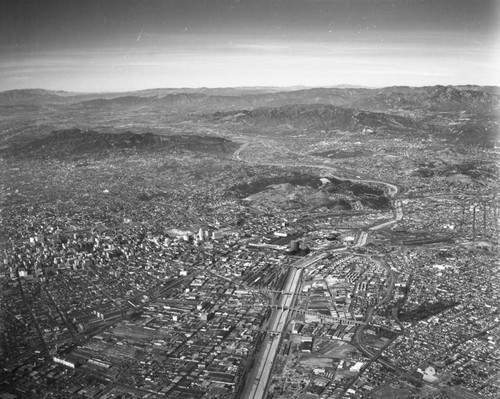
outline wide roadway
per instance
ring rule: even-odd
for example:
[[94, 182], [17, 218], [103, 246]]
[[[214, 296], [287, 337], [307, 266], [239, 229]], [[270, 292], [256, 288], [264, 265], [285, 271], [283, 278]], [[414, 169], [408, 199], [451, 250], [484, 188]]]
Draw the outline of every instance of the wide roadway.
[[275, 332], [273, 336], [267, 335], [262, 353], [256, 366], [257, 371], [251, 387], [243, 396], [243, 398], [252, 399], [259, 399], [265, 397], [269, 380], [276, 355], [280, 345], [281, 337], [281, 333], [285, 331], [288, 321], [290, 310], [293, 306], [302, 276], [302, 268], [293, 267], [291, 268], [283, 291], [289, 293], [295, 293], [290, 295], [287, 294], [281, 295], [278, 306], [273, 312], [271, 316], [268, 330]]

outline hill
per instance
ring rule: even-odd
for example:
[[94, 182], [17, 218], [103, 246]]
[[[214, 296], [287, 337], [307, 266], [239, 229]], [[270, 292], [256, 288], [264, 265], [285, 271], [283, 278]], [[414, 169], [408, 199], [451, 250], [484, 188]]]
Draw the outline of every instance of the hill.
[[320, 130], [343, 130], [360, 131], [366, 128], [377, 129], [384, 128], [392, 130], [424, 128], [425, 125], [407, 117], [377, 112], [362, 111], [325, 104], [296, 104], [279, 107], [262, 107], [252, 110], [240, 110], [228, 112], [218, 112], [212, 115], [212, 119], [217, 122], [240, 122], [263, 126], [276, 126], [285, 125], [296, 128], [310, 128]]
[[292, 173], [270, 178], [266, 177], [257, 178], [250, 182], [233, 186], [230, 190], [249, 203], [260, 207], [285, 209], [300, 208], [314, 208], [323, 207], [347, 210], [363, 207], [372, 209], [385, 210], [390, 209], [390, 202], [382, 188], [376, 186], [331, 178], [327, 179], [321, 179], [316, 176], [298, 173]]
[[[89, 94], [49, 91], [37, 89], [29, 90], [13, 90], [0, 93], [0, 111], [4, 117], [4, 123], [0, 122], [0, 142], [9, 137], [18, 142], [27, 138], [35, 138], [38, 132], [45, 134], [53, 130], [76, 126], [88, 130], [125, 131], [131, 126], [138, 126], [142, 133], [153, 130], [160, 131], [175, 124], [174, 134], [203, 130], [240, 128], [245, 130], [256, 129], [274, 134], [277, 128], [287, 131], [298, 129], [321, 131], [342, 130], [352, 132], [386, 132], [390, 134], [383, 138], [392, 138], [404, 132], [408, 137], [418, 135], [420, 139], [436, 138], [471, 146], [494, 147], [498, 134], [498, 116], [500, 112], [500, 95], [498, 87], [462, 86], [433, 86], [429, 87], [389, 87], [380, 89], [358, 88], [297, 88], [280, 90], [276, 88], [158, 89], [124, 93], [93, 93]], [[12, 133], [12, 129], [16, 130], [29, 119], [34, 131], [23, 130], [22, 134]]]
[[79, 129], [71, 129], [54, 131], [47, 136], [32, 141], [28, 143], [1, 149], [0, 154], [9, 157], [30, 157], [43, 158], [47, 157], [60, 158], [72, 156], [99, 155], [122, 152], [133, 151], [151, 152], [156, 151], [189, 151], [209, 153], [215, 155], [221, 155], [232, 154], [238, 145], [231, 141], [221, 137], [193, 135], [180, 135], [162, 136], [151, 133], [135, 133], [128, 131], [121, 133], [100, 133], [96, 131], [83, 131]]

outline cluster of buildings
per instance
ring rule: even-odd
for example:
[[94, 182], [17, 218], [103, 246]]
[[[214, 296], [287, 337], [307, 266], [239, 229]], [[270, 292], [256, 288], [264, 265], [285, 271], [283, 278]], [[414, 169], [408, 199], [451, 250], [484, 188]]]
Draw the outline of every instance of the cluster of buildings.
[[238, 288], [229, 282], [202, 271], [181, 284], [178, 290], [148, 303], [139, 316], [117, 323], [72, 350], [63, 357], [90, 373], [100, 373], [106, 380], [116, 382], [120, 388], [129, 386], [142, 392], [147, 392], [157, 395], [183, 395], [187, 397], [200, 397], [207, 393], [229, 394], [235, 392], [259, 331], [259, 327], [263, 321], [265, 304], [249, 292]]
[[[368, 248], [356, 248], [361, 232], [394, 217], [392, 211], [356, 209], [349, 213], [322, 209], [287, 209], [265, 214], [227, 195], [225, 177], [234, 170], [205, 170], [206, 180], [187, 168], [171, 174], [163, 172], [197, 161], [180, 153], [175, 165], [159, 160], [149, 163], [133, 156], [123, 160], [121, 180], [99, 179], [102, 173], [114, 173], [102, 159], [80, 169], [58, 161], [33, 174], [52, 173], [53, 181], [98, 181], [93, 188], [78, 185], [78, 194], [68, 199], [68, 186], [62, 185], [56, 193], [68, 201], [52, 201], [33, 191], [36, 208], [20, 205], [30, 192], [29, 186], [8, 194], [11, 214], [0, 249], [0, 280], [2, 296], [0, 335], [0, 395], [43, 397], [49, 391], [55, 398], [178, 397], [234, 397], [243, 391], [265, 331], [265, 323], [281, 291], [288, 269], [303, 249], [328, 253], [323, 260], [303, 270], [303, 281], [278, 356], [270, 390], [276, 398], [302, 390], [314, 399], [338, 395], [346, 388], [346, 397], [359, 397], [372, 392], [382, 397], [391, 390], [418, 390], [416, 380], [431, 387], [451, 387], [458, 385], [492, 399], [498, 394], [498, 371], [500, 327], [498, 286], [500, 275], [492, 246], [480, 249], [480, 241], [490, 241], [497, 231], [496, 208], [470, 196], [467, 203], [460, 194], [464, 184], [449, 181], [445, 187], [439, 175], [424, 180], [413, 173], [416, 160], [408, 149], [408, 140], [395, 139], [390, 146], [370, 134], [373, 152], [385, 146], [381, 159], [366, 157], [338, 161], [329, 159], [324, 164], [354, 171], [363, 178], [380, 169], [379, 180], [398, 181], [410, 189], [401, 200], [405, 216], [394, 231], [369, 233]], [[146, 178], [158, 172], [162, 176], [146, 181], [140, 195], [125, 172], [139, 168]], [[373, 362], [361, 376], [361, 369], [388, 340], [395, 341], [383, 351], [387, 364]], [[420, 198], [413, 194], [445, 190], [450, 196]], [[438, 233], [452, 236], [453, 240], [428, 244]], [[415, 379], [405, 380], [395, 370], [413, 371]], [[416, 139], [413, 148], [425, 150], [429, 145]], [[92, 219], [103, 223], [89, 228]], [[161, 188], [175, 185], [175, 189], [163, 192]], [[363, 145], [352, 143], [352, 151]]]
[[[412, 273], [412, 282], [407, 301], [401, 312], [418, 309], [427, 310], [427, 313], [413, 312], [414, 319], [403, 323], [405, 327], [405, 335], [401, 343], [388, 350], [392, 358], [405, 368], [414, 368], [427, 362], [437, 370], [437, 376], [461, 374], [464, 381], [460, 385], [477, 392], [482, 385], [486, 395], [489, 388], [485, 382], [496, 374], [496, 365], [500, 353], [496, 343], [500, 337], [499, 294], [495, 288], [500, 276], [496, 254], [481, 250], [470, 250], [456, 246], [452, 248], [429, 251], [418, 249], [403, 252], [393, 257], [395, 266], [400, 267], [401, 279], [406, 279]], [[477, 363], [486, 368], [479, 379], [466, 365]]]
[[[294, 260], [285, 251], [256, 248], [249, 245], [252, 238], [242, 239], [233, 230], [221, 229], [207, 235], [208, 229], [202, 228], [195, 232], [182, 232], [178, 230], [157, 234], [131, 227], [118, 230], [84, 231], [46, 236], [37, 235], [19, 243], [11, 242], [10, 247], [2, 251], [1, 279], [3, 291], [9, 294], [5, 299], [7, 318], [4, 335], [10, 341], [5, 346], [2, 376], [14, 388], [23, 377], [23, 389], [14, 393], [21, 395], [31, 391], [40, 394], [42, 380], [48, 377], [56, 381], [62, 395], [75, 394], [84, 397], [100, 397], [112, 391], [118, 392], [126, 386], [135, 387], [138, 396], [148, 393], [163, 395], [169, 392], [195, 397], [211, 392], [231, 394], [239, 390], [256, 344], [261, 334], [260, 327], [269, 311], [269, 299], [283, 282], [287, 265]], [[54, 363], [46, 372], [38, 371], [48, 362]]]

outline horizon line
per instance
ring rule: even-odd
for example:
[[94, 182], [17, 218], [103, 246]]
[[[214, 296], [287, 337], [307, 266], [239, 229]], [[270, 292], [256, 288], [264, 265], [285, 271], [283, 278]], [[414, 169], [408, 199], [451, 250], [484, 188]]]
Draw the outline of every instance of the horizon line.
[[423, 85], [399, 85], [377, 86], [370, 86], [350, 84], [345, 84], [318, 86], [298, 85], [282, 86], [266, 85], [244, 86], [203, 86], [191, 87], [187, 86], [175, 87], [155, 87], [132, 90], [118, 91], [76, 91], [68, 90], [48, 89], [40, 87], [24, 88], [0, 90], [0, 93], [4, 93], [18, 91], [42, 91], [56, 93], [64, 93], [78, 95], [109, 94], [132, 93], [159, 90], [176, 90], [180, 91], [184, 90], [188, 91], [203, 90], [277, 90], [297, 91], [301, 90], [320, 89], [366, 89], [371, 90], [393, 88], [414, 88], [441, 87], [470, 87], [493, 88], [500, 88], [500, 85], [491, 84], [461, 83], [459, 84], [445, 84]]

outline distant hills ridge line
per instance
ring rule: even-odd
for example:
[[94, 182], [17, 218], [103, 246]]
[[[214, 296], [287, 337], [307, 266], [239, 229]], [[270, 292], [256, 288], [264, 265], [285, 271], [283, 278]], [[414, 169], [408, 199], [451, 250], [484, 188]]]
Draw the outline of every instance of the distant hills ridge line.
[[[137, 133], [151, 131], [150, 126], [172, 132], [207, 131], [239, 128], [271, 134], [279, 130], [284, 135], [294, 135], [315, 132], [329, 134], [336, 131], [369, 133], [382, 136], [388, 134], [403, 140], [405, 135], [420, 136], [424, 141], [431, 137], [439, 137], [443, 140], [450, 139], [465, 144], [494, 148], [499, 140], [500, 88], [493, 86], [436, 86], [418, 87], [396, 86], [377, 89], [371, 88], [328, 87], [318, 88], [249, 88], [149, 89], [136, 92], [79, 94], [38, 89], [23, 89], [0, 92], [0, 112], [12, 120], [26, 121], [28, 117], [32, 126], [3, 131], [4, 144], [26, 144], [30, 139], [46, 135], [53, 131], [77, 127], [103, 133], [133, 130]], [[110, 121], [120, 121], [120, 127], [109, 128]]]
[[450, 85], [414, 86], [399, 85], [379, 87], [374, 87], [358, 85], [340, 84], [342, 85], [316, 86], [305, 86], [301, 85], [291, 86], [246, 86], [224, 87], [199, 87], [195, 88], [187, 87], [178, 87], [156, 88], [134, 90], [120, 91], [84, 92], [46, 89], [40, 88], [34, 88], [12, 89], [0, 91], [0, 95], [4, 93], [16, 93], [47, 94], [65, 97], [70, 96], [91, 96], [95, 95], [104, 96], [123, 96], [132, 93], [138, 96], [160, 96], [168, 94], [189, 93], [202, 93], [212, 95], [223, 93], [236, 95], [240, 95], [244, 92], [253, 93], [269, 93], [325, 89], [353, 89], [376, 90], [401, 89], [423, 89], [445, 87], [463, 90], [500, 91], [500, 86], [490, 85], [476, 85], [472, 84]]
[[258, 87], [250, 88], [149, 89], [134, 92], [114, 93], [75, 93], [37, 89], [23, 89], [0, 92], [0, 106], [45, 106], [50, 105], [77, 106], [82, 108], [128, 106], [152, 106], [181, 108], [208, 113], [215, 111], [250, 110], [257, 108], [296, 105], [324, 104], [333, 106], [383, 112], [396, 109], [409, 110], [426, 110], [435, 112], [468, 111], [481, 114], [497, 113], [500, 108], [500, 88], [495, 86], [432, 86], [418, 87], [396, 86], [377, 89], [371, 88], [328, 87], [324, 88], [296, 88], [282, 89], [273, 87], [267, 88]]

